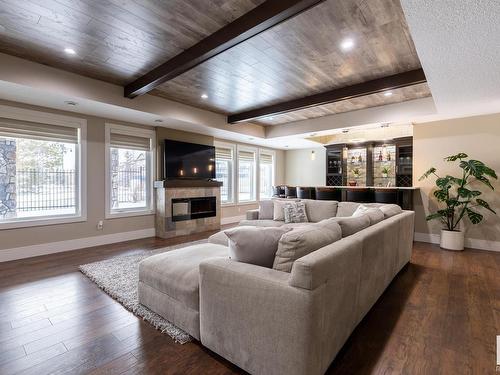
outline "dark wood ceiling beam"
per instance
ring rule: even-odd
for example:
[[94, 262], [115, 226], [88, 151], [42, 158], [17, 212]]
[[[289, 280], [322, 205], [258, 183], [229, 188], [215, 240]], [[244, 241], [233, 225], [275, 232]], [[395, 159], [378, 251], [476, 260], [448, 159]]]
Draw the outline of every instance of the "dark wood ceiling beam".
[[423, 69], [418, 69], [402, 73], [393, 75], [377, 79], [312, 95], [243, 112], [231, 115], [229, 115], [227, 121], [232, 124], [249, 121], [302, 109], [336, 102], [396, 89], [427, 82]]
[[199, 42], [131, 83], [125, 86], [124, 93], [125, 97], [132, 98], [147, 93], [159, 85], [180, 75], [209, 59], [266, 30], [326, 0], [268, 0]]

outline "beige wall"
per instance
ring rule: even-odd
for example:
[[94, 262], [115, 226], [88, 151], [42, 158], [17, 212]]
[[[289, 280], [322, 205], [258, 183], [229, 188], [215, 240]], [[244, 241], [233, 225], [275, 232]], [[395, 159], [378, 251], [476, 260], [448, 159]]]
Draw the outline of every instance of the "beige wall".
[[[434, 210], [436, 206], [432, 193], [435, 179], [430, 178], [419, 183], [418, 178], [429, 168], [433, 166], [437, 168], [439, 176], [448, 174], [459, 176], [461, 169], [454, 164], [443, 161], [444, 157], [460, 152], [464, 152], [474, 159], [482, 161], [500, 173], [500, 114], [488, 115], [441, 121], [414, 125], [414, 185], [420, 187], [420, 191], [416, 195], [416, 233], [439, 233], [440, 225], [438, 221], [426, 222], [425, 218], [430, 209]], [[473, 227], [467, 219], [465, 220], [466, 238], [494, 241], [500, 241], [500, 217], [481, 209], [486, 219], [480, 224]], [[481, 197], [492, 205], [495, 210], [500, 214], [500, 182], [493, 180], [495, 191], [490, 190], [482, 184], [475, 186], [485, 193]]]
[[[104, 219], [105, 211], [105, 146], [105, 125], [106, 119], [88, 116], [80, 115], [74, 113], [59, 111], [4, 101], [0, 101], [0, 104], [40, 111], [67, 115], [87, 119], [87, 222], [52, 225], [46, 226], [0, 230], [0, 250], [32, 245], [103, 235], [154, 228], [154, 215], [141, 216], [125, 218]], [[104, 220], [104, 227], [102, 231], [95, 229], [99, 220]], [[125, 125], [136, 126], [136, 125], [119, 122]]]
[[[326, 186], [326, 147], [319, 147], [308, 149], [292, 150], [286, 151], [286, 161], [285, 165], [286, 183], [288, 185], [301, 186]], [[315, 160], [311, 160], [311, 152], [315, 151]]]

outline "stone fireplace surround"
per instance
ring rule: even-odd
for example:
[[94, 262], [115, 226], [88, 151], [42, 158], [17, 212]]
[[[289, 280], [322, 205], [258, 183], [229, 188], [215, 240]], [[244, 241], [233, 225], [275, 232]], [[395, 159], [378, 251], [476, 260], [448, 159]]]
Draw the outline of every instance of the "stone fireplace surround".
[[[222, 183], [217, 181], [197, 180], [167, 180], [163, 181], [156, 181], [154, 185], [156, 196], [156, 217], [155, 221], [156, 231], [156, 236], [163, 238], [168, 238], [200, 232], [220, 229], [221, 221], [221, 213], [220, 190]], [[203, 197], [216, 197], [216, 215], [209, 217], [178, 221], [173, 221], [172, 204], [172, 199], [187, 198], [200, 198]]]

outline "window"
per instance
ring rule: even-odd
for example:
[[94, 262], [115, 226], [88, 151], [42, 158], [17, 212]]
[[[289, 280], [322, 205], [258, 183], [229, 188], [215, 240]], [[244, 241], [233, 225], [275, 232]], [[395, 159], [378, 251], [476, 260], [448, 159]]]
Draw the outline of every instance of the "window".
[[260, 171], [259, 169], [260, 177], [260, 199], [271, 198], [273, 194], [272, 189], [274, 182], [274, 169], [275, 171], [274, 163], [275, 155], [273, 151], [261, 150], [259, 157], [259, 163]]
[[152, 191], [154, 143], [155, 135], [154, 131], [116, 125], [106, 124], [107, 151], [106, 160], [107, 186], [106, 190], [107, 198], [107, 217], [126, 216], [149, 214], [153, 212], [153, 196]]
[[244, 148], [238, 148], [238, 202], [250, 202], [256, 200], [256, 150]]
[[[51, 223], [77, 221], [85, 220], [85, 205], [83, 204], [82, 189], [84, 185], [81, 163], [84, 147], [85, 121], [64, 116], [54, 115], [2, 106], [2, 116], [9, 116], [0, 119], [0, 228], [12, 228], [25, 226], [42, 225], [47, 221]], [[35, 122], [42, 119], [44, 123]]]
[[234, 203], [234, 165], [234, 146], [229, 144], [216, 144], [216, 180], [217, 180], [223, 183], [221, 190], [221, 203], [224, 204]]

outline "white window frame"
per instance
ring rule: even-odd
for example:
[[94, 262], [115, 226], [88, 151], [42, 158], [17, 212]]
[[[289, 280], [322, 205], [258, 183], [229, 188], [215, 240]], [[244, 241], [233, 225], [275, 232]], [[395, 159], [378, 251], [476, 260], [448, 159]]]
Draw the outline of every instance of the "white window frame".
[[237, 171], [236, 167], [237, 161], [237, 145], [233, 143], [224, 142], [215, 140], [214, 143], [214, 147], [228, 148], [232, 149], [232, 169], [231, 173], [232, 179], [232, 201], [223, 204], [221, 200], [221, 207], [226, 207], [235, 206], [237, 202], [237, 188], [236, 183], [237, 179], [235, 174]]
[[[155, 213], [154, 196], [154, 171], [156, 160], [156, 134], [154, 130], [144, 129], [128, 126], [111, 123], [106, 123], [105, 126], [105, 218], [110, 219], [124, 217], [141, 216], [150, 215]], [[146, 199], [148, 204], [147, 208], [135, 208], [111, 209], [111, 184], [110, 161], [110, 137], [112, 130], [120, 134], [150, 138], [151, 142], [151, 148], [146, 160], [146, 165], [149, 172], [150, 176], [146, 193], [147, 195]]]
[[87, 120], [80, 118], [38, 111], [0, 105], [0, 109], [1, 117], [22, 121], [26, 121], [43, 124], [69, 127], [78, 129], [78, 142], [75, 146], [75, 165], [79, 172], [77, 175], [79, 178], [75, 185], [76, 195], [75, 199], [76, 207], [76, 214], [52, 215], [24, 218], [13, 218], [15, 219], [0, 222], [0, 230], [18, 228], [39, 226], [70, 223], [87, 221], [87, 130]]
[[261, 194], [260, 188], [261, 186], [260, 165], [260, 155], [263, 154], [267, 154], [272, 155], [273, 160], [272, 167], [273, 168], [272, 175], [272, 181], [271, 183], [273, 187], [275, 185], [276, 177], [276, 151], [271, 149], [259, 148], [257, 164], [258, 168], [258, 200], [266, 199], [268, 200], [272, 198], [273, 197], [265, 197], [261, 198], [260, 194]]
[[[258, 190], [259, 188], [259, 154], [258, 148], [244, 145], [236, 144], [236, 170], [237, 176], [235, 176], [237, 181], [236, 192], [236, 198], [235, 200], [237, 205], [245, 205], [252, 204], [258, 202], [259, 192]], [[254, 184], [255, 198], [252, 200], [244, 201], [240, 201], [239, 194], [239, 166], [240, 162], [239, 157], [239, 152], [242, 151], [253, 152], [255, 156], [254, 163], [254, 173], [255, 177], [253, 183]]]

